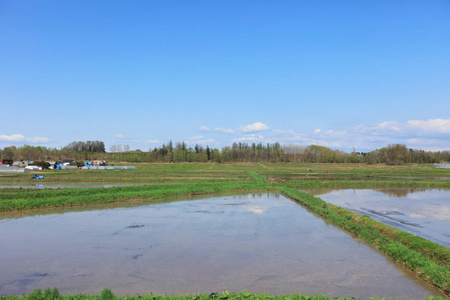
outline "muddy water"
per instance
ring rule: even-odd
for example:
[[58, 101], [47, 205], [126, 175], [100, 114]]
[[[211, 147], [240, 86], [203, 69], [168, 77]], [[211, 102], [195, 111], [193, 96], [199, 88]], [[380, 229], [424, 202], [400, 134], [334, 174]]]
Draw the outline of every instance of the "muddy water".
[[393, 189], [380, 189], [376, 190], [364, 189], [322, 190], [315, 190], [305, 191], [319, 197], [325, 201], [334, 204], [361, 214], [367, 215], [376, 220], [383, 223], [414, 234], [447, 247], [450, 247], [450, 190], [434, 189], [414, 189], [397, 188]]
[[389, 259], [337, 228], [308, 212], [302, 207], [278, 194], [254, 194], [242, 196], [224, 196], [200, 200], [184, 201], [142, 206], [48, 215], [39, 215], [13, 219], [0, 219], [1, 254], [0, 267], [0, 294], [22, 294], [38, 288], [57, 287], [63, 293], [99, 293], [104, 287], [110, 287], [117, 295], [159, 293], [204, 293], [248, 290], [256, 293], [267, 292], [274, 294], [302, 292], [312, 294], [321, 293], [331, 296], [351, 296], [363, 298], [378, 296], [424, 299], [428, 295], [440, 295], [397, 266]]

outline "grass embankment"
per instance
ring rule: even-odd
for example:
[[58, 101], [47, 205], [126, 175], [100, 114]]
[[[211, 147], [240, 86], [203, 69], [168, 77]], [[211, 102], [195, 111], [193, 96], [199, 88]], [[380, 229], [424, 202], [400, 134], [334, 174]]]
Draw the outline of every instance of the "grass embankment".
[[[116, 297], [111, 290], [107, 289], [103, 290], [100, 295], [87, 295], [83, 294], [73, 295], [59, 295], [57, 289], [48, 289], [44, 291], [40, 290], [36, 290], [26, 295], [20, 296], [13, 295], [11, 296], [0, 296], [0, 300], [139, 300], [220, 300], [333, 300], [351, 300], [356, 298], [342, 297], [344, 298], [333, 298], [319, 294], [314, 296], [301, 294], [289, 295], [280, 295], [274, 296], [267, 294], [251, 294], [250, 292], [246, 291], [239, 293], [230, 293], [225, 291], [220, 294], [216, 293], [191, 295], [156, 295], [152, 294], [143, 296], [139, 295], [132, 295], [124, 297]], [[435, 297], [430, 296], [428, 300], [444, 300], [444, 298], [439, 296]], [[385, 298], [370, 298], [373, 300], [388, 300]]]
[[91, 189], [69, 189], [39, 190], [20, 193], [10, 192], [0, 193], [0, 211], [7, 211], [53, 207], [74, 206], [101, 203], [108, 203], [123, 202], [140, 201], [178, 196], [182, 195], [189, 196], [227, 192], [264, 190], [266, 185], [255, 184], [254, 182], [240, 181], [220, 183], [197, 183], [170, 185], [155, 185], [131, 186]]
[[[20, 210], [44, 207], [71, 206], [88, 204], [139, 201], [185, 195], [188, 196], [226, 192], [268, 190], [278, 191], [289, 197], [298, 201], [315, 213], [357, 236], [373, 247], [388, 255], [418, 275], [450, 296], [450, 249], [375, 221], [366, 216], [362, 216], [339, 207], [329, 204], [318, 198], [297, 190], [313, 188], [344, 188], [421, 187], [450, 188], [450, 170], [437, 169], [429, 165], [389, 166], [371, 165], [297, 164], [237, 164], [233, 165], [207, 164], [157, 164], [155, 165], [139, 165], [137, 170], [119, 170], [112, 172], [105, 171], [71, 170], [63, 173], [44, 171], [46, 179], [38, 183], [65, 181], [102, 182], [119, 182], [123, 181], [149, 183], [149, 185], [116, 187], [105, 189], [74, 189], [40, 190], [27, 189], [11, 190], [4, 189], [0, 193], [0, 211]], [[2, 182], [20, 182], [26, 179], [30, 180], [28, 173], [0, 178]], [[244, 299], [237, 293], [234, 299]], [[313, 172], [306, 172], [309, 167]], [[317, 298], [297, 298], [301, 299], [315, 299]], [[326, 297], [317, 299], [330, 299]], [[443, 178], [448, 180], [433, 179]], [[331, 169], [332, 173], [326, 173]]]

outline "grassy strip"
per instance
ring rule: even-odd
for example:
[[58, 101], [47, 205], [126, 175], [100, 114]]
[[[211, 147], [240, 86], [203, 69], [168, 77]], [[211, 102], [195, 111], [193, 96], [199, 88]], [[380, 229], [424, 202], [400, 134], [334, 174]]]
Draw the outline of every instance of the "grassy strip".
[[[228, 180], [232, 180], [237, 177], [223, 178], [197, 178], [195, 177], [187, 179], [180, 176], [178, 177], [169, 178], [165, 177], [144, 177], [146, 178], [138, 177], [121, 177], [113, 178], [115, 177], [103, 178], [99, 177], [99, 178], [74, 177], [70, 178], [52, 178], [46, 177], [45, 181], [39, 180], [41, 181], [34, 180], [27, 178], [22, 178], [14, 180], [14, 183], [19, 184], [25, 184], [29, 183], [30, 185], [34, 184], [57, 183], [121, 183], [125, 182], [132, 183], [136, 182], [143, 183], [150, 183], [173, 182], [177, 183], [190, 182], [200, 182], [204, 181], [213, 182], [222, 182]], [[12, 182], [4, 180], [6, 182]]]
[[265, 178], [259, 174], [253, 171], [247, 171], [247, 175], [248, 174], [254, 178], [256, 182], [260, 185], [264, 185], [269, 187], [267, 182]]
[[175, 185], [150, 185], [134, 187], [120, 187], [105, 189], [73, 189], [62, 190], [55, 192], [47, 192], [40, 194], [30, 194], [35, 196], [31, 197], [25, 193], [18, 193], [17, 197], [9, 198], [11, 195], [1, 199], [0, 204], [0, 211], [8, 211], [39, 208], [53, 207], [72, 206], [99, 203], [108, 203], [155, 199], [184, 195], [188, 196], [206, 194], [234, 191], [240, 191], [261, 190], [266, 188], [265, 186], [254, 182], [238, 181], [219, 183], [183, 184]]
[[[11, 189], [6, 192], [0, 193], [0, 203], [7, 200], [30, 199], [52, 198], [68, 196], [68, 197], [87, 196], [91, 196], [95, 194], [115, 194], [135, 192], [141, 193], [152, 190], [171, 189], [181, 186], [191, 185], [195, 186], [202, 185], [206, 186], [215, 185], [221, 186], [226, 185], [229, 183], [236, 183], [228, 181], [220, 184], [212, 183], [197, 183], [193, 182], [181, 184], [155, 184], [147, 185], [125, 186], [121, 186], [105, 188], [80, 188], [74, 189], [70, 188], [66, 189]], [[241, 183], [245, 183], [245, 181], [241, 181]]]
[[[139, 300], [209, 300], [213, 299], [218, 300], [333, 300], [351, 300], [356, 298], [345, 297], [339, 298], [332, 298], [324, 295], [318, 294], [316, 296], [299, 294], [289, 295], [283, 295], [255, 294], [246, 291], [239, 293], [230, 293], [226, 291], [219, 293], [188, 295], [156, 295], [152, 294], [148, 295], [133, 295], [122, 297], [117, 297], [110, 289], [104, 289], [100, 295], [88, 295], [84, 294], [72, 295], [60, 295], [57, 289], [52, 290], [48, 289], [44, 291], [38, 289], [28, 294], [21, 296], [12, 295], [10, 296], [0, 296], [0, 300]], [[444, 300], [444, 298], [439, 296], [437, 297], [429, 296], [428, 300]], [[381, 300], [380, 298], [369, 298], [373, 300]], [[382, 298], [382, 300], [388, 300], [386, 298]]]
[[29, 192], [16, 193], [16, 191], [0, 193], [0, 211], [8, 211], [39, 208], [69, 206], [98, 203], [107, 203], [129, 201], [140, 199], [155, 199], [183, 195], [195, 195], [233, 191], [242, 191], [268, 189], [268, 186], [264, 178], [256, 173], [249, 171], [249, 175], [253, 177], [255, 181], [245, 179], [221, 182], [190, 183], [178, 184], [166, 184], [134, 186], [128, 186], [112, 187], [107, 189], [103, 188], [75, 189], [39, 190], [34, 190], [30, 189]]
[[450, 249], [393, 228], [375, 221], [366, 216], [362, 216], [339, 207], [329, 204], [322, 200], [311, 195], [293, 189], [282, 187], [277, 188], [285, 195], [300, 202], [319, 215], [357, 236], [370, 245], [393, 258], [414, 272], [423, 279], [441, 290], [448, 295], [450, 295], [450, 269], [449, 265]]

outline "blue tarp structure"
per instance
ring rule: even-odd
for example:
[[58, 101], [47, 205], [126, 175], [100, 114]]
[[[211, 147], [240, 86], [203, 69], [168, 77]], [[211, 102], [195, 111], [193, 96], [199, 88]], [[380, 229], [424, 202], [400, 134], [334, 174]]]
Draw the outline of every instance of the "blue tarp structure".
[[35, 175], [31, 178], [36, 179], [44, 179], [44, 176], [40, 175], [34, 174]]

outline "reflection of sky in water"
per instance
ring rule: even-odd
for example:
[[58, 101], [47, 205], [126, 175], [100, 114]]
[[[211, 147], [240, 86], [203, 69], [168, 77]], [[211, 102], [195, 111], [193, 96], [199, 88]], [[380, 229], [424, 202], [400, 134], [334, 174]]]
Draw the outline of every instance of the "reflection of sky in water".
[[346, 189], [348, 190], [309, 191], [327, 202], [361, 213], [366, 214], [379, 221], [402, 230], [408, 231], [441, 244], [450, 247], [450, 190], [398, 189], [373, 190], [365, 189]]
[[302, 207], [278, 194], [251, 194], [243, 196], [229, 196], [129, 207], [30, 216], [14, 219], [6, 219], [0, 222], [0, 235], [2, 239], [2, 259], [0, 263], [0, 292], [7, 294], [29, 292], [37, 288], [57, 287], [63, 293], [98, 293], [105, 287], [110, 287], [117, 295], [157, 293], [189, 294], [247, 290], [257, 293], [267, 292], [276, 294], [300, 292], [310, 294], [323, 293], [336, 296], [353, 296], [366, 299], [372, 296], [424, 299], [434, 292], [385, 257], [343, 231], [310, 213]]
[[[279, 194], [274, 194], [273, 198], [273, 202], [269, 204], [264, 202], [260, 194], [255, 194], [248, 197], [242, 198], [243, 196], [236, 196], [231, 199], [231, 197], [224, 197], [223, 203], [214, 210], [217, 212], [221, 212], [220, 208], [224, 206], [230, 209], [236, 213], [243, 213], [247, 212], [259, 215], [267, 212], [270, 208], [283, 207], [291, 203], [284, 201], [277, 201]], [[217, 204], [217, 200], [214, 200], [214, 203], [210, 202], [206, 202], [198, 206], [203, 212], [210, 212], [209, 210], [213, 205]], [[244, 201], [240, 202], [235, 200], [240, 198]]]

